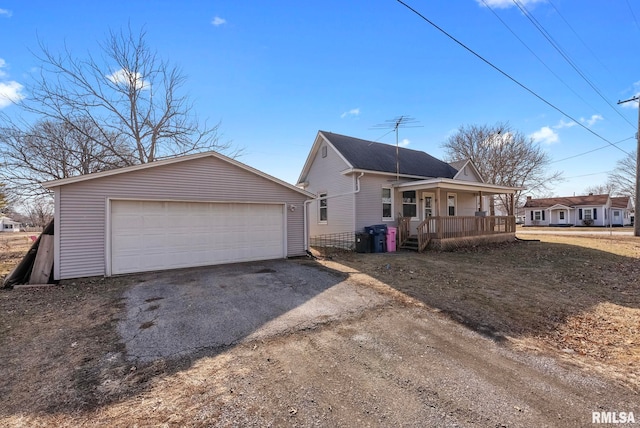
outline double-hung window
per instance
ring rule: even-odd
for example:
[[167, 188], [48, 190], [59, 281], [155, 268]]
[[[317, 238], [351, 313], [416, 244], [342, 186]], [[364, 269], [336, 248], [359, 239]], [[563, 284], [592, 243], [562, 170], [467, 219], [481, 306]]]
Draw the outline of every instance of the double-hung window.
[[323, 193], [319, 193], [318, 198], [319, 196], [319, 206], [318, 219], [320, 223], [327, 223], [328, 219], [328, 214], [327, 193], [325, 192]]
[[382, 208], [382, 220], [392, 220], [393, 218], [392, 188], [382, 188], [382, 194], [381, 198]]
[[416, 218], [417, 216], [417, 210], [416, 191], [403, 191], [402, 194], [402, 213], [403, 217]]
[[447, 200], [448, 216], [455, 216], [456, 214], [456, 195], [454, 194], [447, 194]]

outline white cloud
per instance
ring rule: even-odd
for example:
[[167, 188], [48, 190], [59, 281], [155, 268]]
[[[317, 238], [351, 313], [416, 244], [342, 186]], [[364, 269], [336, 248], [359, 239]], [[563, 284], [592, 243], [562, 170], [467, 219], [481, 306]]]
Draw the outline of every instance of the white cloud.
[[557, 129], [570, 128], [577, 125], [578, 124], [574, 121], [564, 121], [562, 118], [559, 123], [552, 128]]
[[4, 59], [0, 58], [0, 78], [8, 76], [6, 75], [8, 74], [1, 69], [6, 67], [6, 62]]
[[[475, 0], [479, 5], [485, 7], [489, 7], [501, 9], [505, 9], [511, 7], [516, 7], [515, 3], [511, 0]], [[519, 0], [521, 4], [525, 6], [541, 2], [545, 2], [547, 0]]]
[[125, 69], [121, 69], [111, 74], [106, 76], [111, 82], [117, 85], [123, 85], [127, 86], [134, 82], [136, 86], [136, 89], [149, 89], [149, 82], [144, 80], [142, 76], [138, 71], [134, 73]]
[[589, 119], [581, 118], [581, 122], [586, 123], [587, 126], [590, 127], [594, 125], [597, 122], [601, 120], [603, 120], [603, 116], [602, 116], [599, 114], [593, 114]]
[[0, 16], [12, 17], [12, 12], [9, 10], [4, 9], [0, 9]]
[[23, 86], [17, 82], [13, 81], [8, 81], [6, 82], [0, 82], [0, 108], [6, 107], [12, 104], [12, 102], [17, 102], [24, 98], [24, 94], [22, 92]]
[[410, 140], [406, 139], [402, 139], [404, 140], [399, 141], [398, 145], [401, 147], [406, 147], [410, 144]]
[[357, 116], [360, 114], [360, 110], [359, 108], [355, 108], [343, 113], [342, 113], [340, 117], [343, 118], [347, 117], [348, 116]]
[[559, 141], [559, 136], [554, 130], [547, 126], [544, 126], [539, 130], [531, 134], [530, 136], [536, 143], [540, 143], [550, 145]]
[[211, 22], [211, 24], [215, 26], [219, 26], [225, 24], [226, 22], [226, 20], [220, 17], [216, 16], [215, 16]]

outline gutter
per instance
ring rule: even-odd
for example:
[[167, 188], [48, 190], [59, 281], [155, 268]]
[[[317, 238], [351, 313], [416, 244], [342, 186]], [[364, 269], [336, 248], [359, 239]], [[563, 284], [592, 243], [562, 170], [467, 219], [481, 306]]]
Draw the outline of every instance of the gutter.
[[304, 247], [305, 251], [309, 251], [308, 221], [308, 205], [313, 202], [351, 195], [354, 195], [360, 192], [361, 188], [360, 183], [360, 179], [366, 174], [362, 171], [356, 179], [356, 189], [355, 191], [339, 194], [326, 196], [322, 198], [317, 198], [306, 200], [303, 205], [303, 215]]

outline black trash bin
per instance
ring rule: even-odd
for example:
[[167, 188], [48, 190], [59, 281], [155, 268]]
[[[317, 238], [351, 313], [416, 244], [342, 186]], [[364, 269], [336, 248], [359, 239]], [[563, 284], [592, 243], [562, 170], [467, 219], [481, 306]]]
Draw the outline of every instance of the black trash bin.
[[356, 233], [356, 253], [371, 253], [372, 251], [371, 235], [368, 233], [359, 232], [361, 233]]
[[372, 226], [365, 227], [365, 232], [370, 235], [371, 239], [372, 252], [379, 253], [386, 252], [386, 241], [387, 225], [374, 225]]

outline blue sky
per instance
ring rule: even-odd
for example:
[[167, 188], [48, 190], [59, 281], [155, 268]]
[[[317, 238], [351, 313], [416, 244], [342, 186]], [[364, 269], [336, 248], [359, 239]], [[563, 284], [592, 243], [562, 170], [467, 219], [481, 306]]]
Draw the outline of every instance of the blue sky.
[[[125, 1], [98, 2], [0, 1], [0, 108], [9, 115], [15, 107], [3, 102], [2, 97], [17, 96], [37, 63], [31, 52], [38, 50], [38, 38], [54, 51], [66, 44], [79, 58], [96, 49], [110, 29], [146, 27], [148, 42], [161, 56], [180, 66], [188, 79], [185, 89], [193, 99], [198, 116], [220, 123], [222, 138], [245, 150], [239, 160], [291, 183], [296, 181], [318, 129], [394, 144], [396, 135], [375, 126], [402, 114], [415, 118], [419, 127], [401, 129], [399, 138], [407, 147], [443, 157], [441, 145], [460, 125], [509, 122], [512, 127], [539, 140], [554, 162], [550, 167], [563, 172], [567, 180], [552, 186], [552, 195], [581, 194], [590, 185], [603, 184], [616, 161], [636, 147], [637, 102], [618, 107], [617, 102], [640, 94], [640, 4], [633, 0], [518, 0], [562, 52], [562, 56], [511, 0], [406, 1], [406, 3], [500, 69], [579, 122], [575, 122], [525, 90], [451, 40], [396, 0], [308, 1]], [[622, 141], [617, 149], [606, 142]]]

